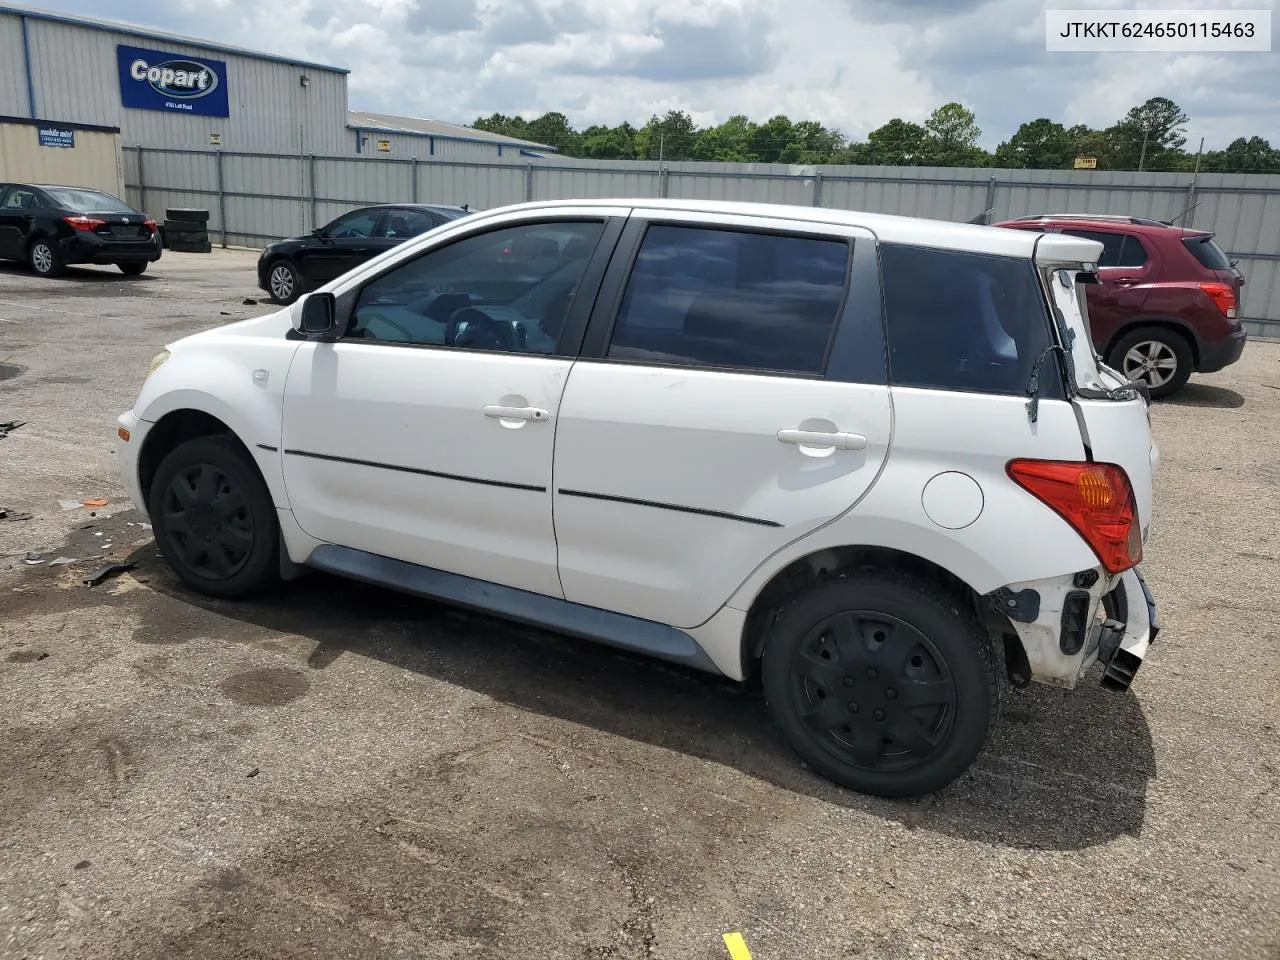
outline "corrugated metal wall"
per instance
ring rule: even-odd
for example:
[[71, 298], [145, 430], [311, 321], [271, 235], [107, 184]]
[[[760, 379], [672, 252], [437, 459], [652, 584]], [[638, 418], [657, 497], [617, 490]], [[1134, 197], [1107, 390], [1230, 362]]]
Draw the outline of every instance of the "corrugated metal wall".
[[[1189, 225], [1213, 231], [1247, 276], [1242, 308], [1253, 334], [1280, 337], [1280, 176], [1201, 174], [1193, 192], [1190, 174], [933, 168], [854, 167], [703, 163], [597, 162], [559, 158], [522, 164], [337, 157], [289, 157], [226, 153], [222, 160], [228, 243], [257, 245], [266, 239], [298, 234], [364, 202], [412, 201], [463, 204], [483, 209], [534, 199], [644, 197], [737, 200], [819, 206], [964, 221], [988, 214], [990, 220], [1053, 212], [1113, 213], [1167, 219], [1183, 217]], [[202, 199], [211, 210], [211, 228], [222, 231], [215, 157], [144, 149], [139, 173], [137, 149], [126, 148], [126, 177], [134, 200], [141, 200], [137, 186], [144, 183], [150, 212], [163, 212], [160, 204], [184, 204]]]
[[75, 146], [70, 148], [41, 146], [38, 137], [38, 128], [28, 123], [0, 123], [0, 181], [13, 180], [29, 182], [68, 183], [92, 187], [116, 195], [121, 193], [121, 154], [118, 134], [102, 131], [74, 130]]
[[[347, 94], [345, 73], [238, 55], [160, 39], [153, 39], [31, 17], [27, 19], [37, 116], [49, 120], [119, 126], [124, 144], [154, 145], [177, 149], [210, 150], [209, 134], [219, 134], [224, 148], [302, 155], [348, 153], [355, 147], [346, 126]], [[121, 102], [115, 46], [120, 43], [226, 62], [230, 118], [196, 116], [164, 111], [124, 108]], [[0, 111], [25, 117], [29, 114], [22, 66], [21, 17], [0, 12], [0, 61], [7, 69], [0, 70], [0, 106]], [[305, 73], [309, 86], [300, 84]]]
[[[361, 128], [358, 133], [362, 141], [359, 156], [377, 159], [386, 159], [521, 164], [530, 159], [520, 154], [520, 147], [487, 141], [476, 141], [406, 133], [391, 133]], [[347, 130], [350, 146], [341, 152], [355, 151], [357, 129]], [[385, 141], [390, 148], [385, 152], [378, 149], [379, 141]]]
[[21, 18], [0, 15], [0, 115], [22, 117], [30, 116], [23, 64], [23, 53], [21, 23]]

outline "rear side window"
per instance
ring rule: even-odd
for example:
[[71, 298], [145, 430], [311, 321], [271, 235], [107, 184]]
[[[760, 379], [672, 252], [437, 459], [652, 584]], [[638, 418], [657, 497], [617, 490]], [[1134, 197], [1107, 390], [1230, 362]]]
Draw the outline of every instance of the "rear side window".
[[[883, 243], [880, 249], [892, 384], [955, 391], [1023, 395], [1035, 362], [1053, 342], [1049, 320], [1033, 264], [1029, 260]], [[1041, 398], [1063, 397], [1059, 366], [1049, 356], [1040, 368]]]
[[842, 240], [653, 224], [647, 231], [623, 297], [607, 356], [613, 359], [821, 376], [844, 295], [851, 247]]
[[1230, 260], [1226, 254], [1211, 236], [1183, 238], [1183, 243], [1201, 265], [1210, 270], [1229, 271], [1233, 269]]
[[1139, 239], [1131, 235], [1120, 233], [1073, 230], [1062, 230], [1064, 234], [1101, 242], [1105, 246], [1097, 266], [1102, 267], [1138, 267], [1144, 265], [1148, 259], [1146, 251]]

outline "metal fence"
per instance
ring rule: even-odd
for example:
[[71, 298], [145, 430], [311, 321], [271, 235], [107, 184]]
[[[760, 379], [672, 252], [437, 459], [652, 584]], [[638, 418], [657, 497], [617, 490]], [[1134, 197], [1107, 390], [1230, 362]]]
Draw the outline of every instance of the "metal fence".
[[820, 206], [963, 221], [979, 218], [989, 221], [1039, 213], [1123, 214], [1169, 220], [1212, 231], [1246, 276], [1241, 312], [1252, 335], [1280, 339], [1280, 175], [1240, 175], [856, 166], [794, 166], [775, 164], [612, 162], [557, 159], [523, 164], [186, 151], [127, 146], [124, 150], [125, 182], [130, 201], [156, 215], [166, 207], [196, 206], [210, 209], [210, 235], [223, 246], [259, 246], [269, 240], [301, 234], [357, 205], [389, 201], [468, 204], [476, 210], [535, 199], [659, 197], [751, 201]]

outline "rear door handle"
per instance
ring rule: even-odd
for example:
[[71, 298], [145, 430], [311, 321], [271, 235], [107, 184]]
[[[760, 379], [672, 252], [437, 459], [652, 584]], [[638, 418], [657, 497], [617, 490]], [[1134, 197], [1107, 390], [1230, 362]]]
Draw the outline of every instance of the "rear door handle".
[[844, 432], [817, 432], [794, 429], [784, 429], [777, 432], [777, 438], [780, 442], [813, 447], [833, 447], [846, 450], [861, 450], [867, 447], [868, 439], [862, 435]]
[[1116, 285], [1125, 286], [1135, 285], [1141, 282], [1140, 278], [1132, 277], [1119, 277], [1112, 280]]
[[544, 421], [549, 420], [549, 412], [544, 409], [530, 406], [522, 407], [516, 407], [497, 405], [488, 405], [483, 408], [484, 415], [491, 418], [505, 420]]

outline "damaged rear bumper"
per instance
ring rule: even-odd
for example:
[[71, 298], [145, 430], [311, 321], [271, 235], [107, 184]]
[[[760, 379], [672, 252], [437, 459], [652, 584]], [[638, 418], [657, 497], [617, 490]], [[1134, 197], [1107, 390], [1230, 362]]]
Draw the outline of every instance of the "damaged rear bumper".
[[[1099, 645], [1099, 658], [1106, 667], [1101, 683], [1106, 688], [1122, 692], [1128, 690], [1161, 626], [1155, 600], [1139, 569], [1135, 567], [1123, 574], [1118, 585], [1103, 599], [1108, 618], [1100, 628]], [[1120, 613], [1124, 619], [1115, 619], [1114, 613]]]

